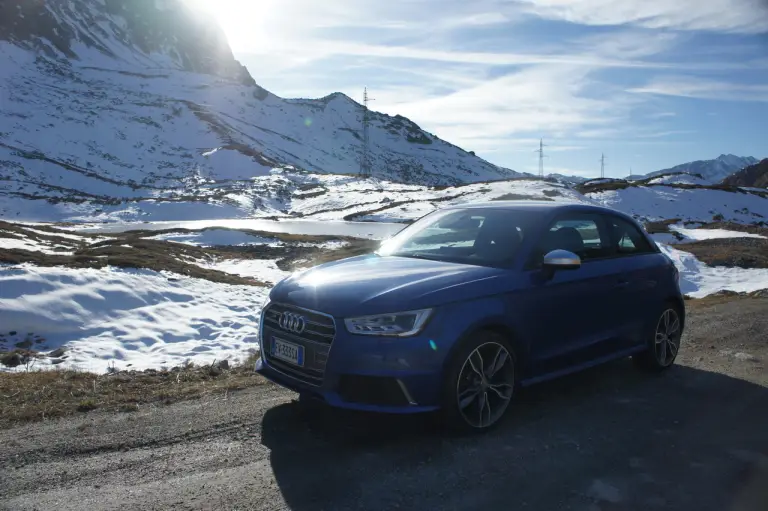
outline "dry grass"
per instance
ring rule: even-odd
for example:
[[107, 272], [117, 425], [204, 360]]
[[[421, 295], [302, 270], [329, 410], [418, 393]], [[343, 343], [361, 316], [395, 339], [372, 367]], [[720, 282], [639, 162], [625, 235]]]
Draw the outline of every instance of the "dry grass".
[[713, 266], [748, 268], [768, 268], [768, 240], [756, 238], [728, 238], [720, 239], [704, 240], [683, 245], [681, 249], [694, 255], [700, 260], [708, 265]]
[[739, 300], [768, 299], [768, 289], [764, 289], [748, 293], [742, 293], [731, 291], [722, 291], [712, 295], [702, 298], [695, 299], [691, 298], [686, 298], [686, 309], [705, 309], [725, 303]]
[[47, 370], [10, 373], [0, 373], [0, 428], [7, 428], [18, 423], [72, 415], [97, 409], [101, 410], [127, 412], [136, 411], [146, 406], [166, 405], [175, 402], [214, 396], [222, 396], [229, 392], [263, 384], [265, 380], [253, 372], [256, 356], [251, 356], [246, 361], [226, 369], [220, 368], [218, 364], [199, 367], [189, 366], [160, 371], [124, 372], [103, 375], [69, 370]]
[[701, 229], [719, 229], [756, 234], [768, 237], [768, 226], [762, 225], [748, 225], [725, 221], [720, 221], [716, 222], [711, 222], [700, 226]]

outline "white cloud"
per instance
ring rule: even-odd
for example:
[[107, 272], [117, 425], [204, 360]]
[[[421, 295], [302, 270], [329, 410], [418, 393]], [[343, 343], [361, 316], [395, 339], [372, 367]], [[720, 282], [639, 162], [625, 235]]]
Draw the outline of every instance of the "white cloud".
[[648, 117], [650, 118], [657, 119], [673, 117], [675, 117], [678, 115], [674, 112], [659, 112], [657, 113], [649, 114]]
[[630, 24], [654, 29], [665, 28], [684, 30], [700, 30], [739, 33], [761, 33], [768, 32], [768, 10], [763, 0], [566, 0], [517, 0], [529, 13], [545, 18], [562, 20], [587, 25], [623, 25]]
[[[444, 137], [468, 146], [482, 148], [481, 141], [500, 141], [512, 136], [528, 133], [540, 133], [554, 136], [560, 133], [567, 133], [575, 129], [598, 128], [618, 121], [626, 115], [634, 99], [630, 95], [609, 93], [590, 97], [583, 94], [584, 90], [594, 84], [589, 77], [592, 68], [584, 66], [550, 65], [536, 65], [449, 94], [397, 104], [397, 109], [400, 113], [413, 119], [428, 119], [428, 126]], [[388, 104], [376, 104], [388, 111]]]
[[[448, 0], [377, 1], [371, 0], [186, 0], [208, 5], [225, 29], [236, 56], [247, 66], [257, 82], [281, 96], [321, 97], [338, 90], [360, 101], [364, 85], [372, 89], [375, 110], [407, 116], [431, 132], [478, 154], [526, 158], [522, 153], [533, 150], [542, 135], [553, 158], [610, 141], [622, 140], [626, 144], [658, 145], [687, 142], [666, 96], [702, 98], [765, 100], [768, 94], [764, 86], [737, 85], [742, 72], [768, 68], [768, 59], [758, 59], [760, 42], [742, 37], [729, 39], [734, 44], [698, 44], [702, 39], [693, 30], [752, 33], [768, 30], [768, 14], [753, 0]], [[555, 32], [530, 36], [525, 25], [534, 16], [584, 25], [569, 28], [567, 37]], [[728, 72], [728, 82], [703, 81], [693, 77], [663, 77], [667, 73], [693, 74], [704, 71], [714, 74]], [[651, 71], [661, 77], [641, 87]], [[564, 173], [579, 173], [579, 169], [563, 169]], [[613, 25], [597, 30], [589, 25]], [[555, 140], [567, 141], [556, 147]], [[638, 113], [645, 119], [636, 123]]]
[[629, 92], [703, 99], [735, 101], [768, 102], [768, 85], [762, 84], [751, 84], [728, 81], [721, 81], [689, 76], [671, 76], [658, 78], [643, 86], [629, 89]]

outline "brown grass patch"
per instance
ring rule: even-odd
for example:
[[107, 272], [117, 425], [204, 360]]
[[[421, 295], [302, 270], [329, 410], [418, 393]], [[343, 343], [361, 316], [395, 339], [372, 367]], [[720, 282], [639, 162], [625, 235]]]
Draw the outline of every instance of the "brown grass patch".
[[694, 254], [698, 259], [711, 266], [717, 266], [747, 268], [768, 268], [768, 240], [756, 238], [728, 238], [722, 239], [703, 240], [682, 245], [678, 249]]
[[253, 372], [256, 357], [252, 355], [246, 361], [228, 368], [220, 368], [218, 364], [198, 367], [188, 366], [159, 371], [123, 372], [102, 375], [68, 370], [48, 370], [8, 373], [0, 373], [0, 428], [7, 428], [19, 423], [73, 415], [93, 410], [118, 411], [136, 411], [147, 406], [165, 405], [180, 401], [215, 396], [224, 396], [229, 392], [263, 384], [265, 380]]
[[740, 293], [732, 291], [722, 291], [712, 295], [702, 298], [686, 298], [686, 309], [704, 309], [725, 303], [738, 300], [763, 300], [768, 307], [768, 289], [761, 290], [749, 293]]
[[756, 234], [768, 237], [768, 227], [761, 225], [756, 225], [752, 224], [748, 225], [725, 221], [721, 221], [717, 222], [711, 222], [698, 227], [702, 229], [719, 229]]

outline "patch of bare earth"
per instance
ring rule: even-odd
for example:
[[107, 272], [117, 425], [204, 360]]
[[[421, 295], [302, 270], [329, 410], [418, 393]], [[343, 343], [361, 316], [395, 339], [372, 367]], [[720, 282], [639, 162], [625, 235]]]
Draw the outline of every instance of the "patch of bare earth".
[[718, 239], [704, 240], [685, 244], [679, 247], [680, 249], [693, 254], [701, 261], [711, 266], [735, 267], [751, 269], [756, 268], [768, 268], [768, 239], [752, 238], [724, 238]]

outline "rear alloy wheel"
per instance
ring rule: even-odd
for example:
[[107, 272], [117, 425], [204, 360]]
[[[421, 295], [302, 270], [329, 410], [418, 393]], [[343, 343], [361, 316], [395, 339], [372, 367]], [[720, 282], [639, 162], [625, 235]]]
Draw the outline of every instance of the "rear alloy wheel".
[[635, 357], [636, 362], [643, 368], [658, 371], [666, 369], [673, 364], [677, 356], [679, 350], [682, 333], [682, 326], [678, 311], [673, 307], [667, 307], [661, 315], [656, 325], [654, 333], [653, 346], [643, 353]]
[[498, 423], [508, 408], [515, 389], [515, 358], [510, 346], [500, 335], [490, 332], [483, 332], [472, 342], [467, 344], [456, 359], [449, 381], [449, 386], [444, 405], [450, 422], [454, 429], [467, 430], [486, 430]]
[[666, 367], [671, 366], [677, 355], [680, 346], [681, 328], [680, 320], [676, 311], [670, 308], [663, 313], [657, 325], [656, 330], [654, 352], [659, 366]]

